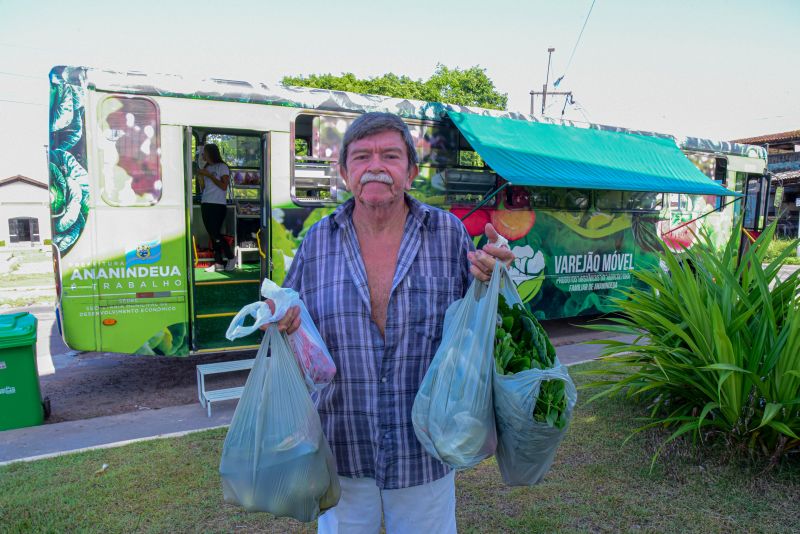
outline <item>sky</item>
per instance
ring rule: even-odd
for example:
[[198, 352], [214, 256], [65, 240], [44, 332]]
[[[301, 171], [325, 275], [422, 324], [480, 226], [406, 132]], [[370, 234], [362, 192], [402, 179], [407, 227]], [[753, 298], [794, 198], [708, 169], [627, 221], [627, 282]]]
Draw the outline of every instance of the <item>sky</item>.
[[[52, 66], [65, 64], [110, 69], [179, 74], [192, 78], [227, 78], [273, 83], [288, 75], [352, 72], [360, 77], [379, 76], [387, 72], [426, 80], [440, 63], [452, 68], [482, 67], [507, 99], [510, 110], [530, 112], [530, 90], [541, 91], [547, 74], [548, 47], [554, 47], [549, 80], [565, 75], [557, 90], [574, 92], [575, 105], [565, 106], [562, 98], [550, 98], [545, 115], [569, 119], [722, 140], [800, 129], [800, 70], [795, 52], [800, 13], [799, 0], [596, 0], [587, 21], [592, 0], [405, 0], [392, 2], [377, 0], [296, 1], [252, 0], [138, 0], [132, 3], [115, 0], [0, 0], [0, 179], [19, 174], [46, 181], [48, 73]], [[537, 97], [536, 112], [539, 116], [541, 102]]]

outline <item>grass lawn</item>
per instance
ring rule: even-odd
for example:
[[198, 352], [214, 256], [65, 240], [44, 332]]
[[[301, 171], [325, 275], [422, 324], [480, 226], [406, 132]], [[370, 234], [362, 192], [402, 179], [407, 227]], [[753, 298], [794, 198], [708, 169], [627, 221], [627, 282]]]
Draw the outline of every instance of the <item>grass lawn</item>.
[[9, 251], [13, 257], [20, 258], [27, 262], [44, 261], [50, 261], [50, 254], [42, 248], [17, 248]]
[[[55, 298], [55, 289], [53, 273], [29, 273], [23, 274], [11, 273], [0, 276], [0, 309], [15, 308], [22, 308], [37, 305], [53, 305]], [[20, 287], [36, 287], [42, 289], [34, 291], [15, 291], [11, 289]]]
[[[36, 305], [53, 305], [55, 298], [55, 280], [52, 272], [38, 273], [20, 273], [16, 270], [0, 276], [0, 308], [21, 308]], [[45, 291], [11, 291], [12, 289], [22, 287], [28, 288], [32, 287], [39, 288]]]
[[37, 295], [15, 298], [7, 298], [0, 296], [0, 313], [6, 313], [8, 310], [22, 308], [26, 308], [34, 306], [53, 306], [55, 301], [55, 294], [48, 294], [46, 295]]
[[38, 286], [55, 288], [55, 280], [53, 272], [41, 273], [29, 273], [21, 274], [13, 272], [8, 274], [0, 275], [0, 288], [25, 287], [31, 287]]
[[[457, 476], [459, 532], [489, 533], [500, 532], [800, 532], [800, 462], [769, 472], [722, 460], [718, 452], [704, 456], [692, 453], [686, 445], [671, 446], [653, 472], [649, 472], [650, 458], [663, 434], [641, 434], [622, 446], [623, 439], [636, 427], [641, 410], [620, 399], [608, 399], [578, 408], [570, 430], [544, 483], [532, 488], [504, 486], [493, 459]], [[0, 468], [0, 531], [5, 532], [188, 532], [314, 532], [314, 526], [260, 514], [248, 514], [223, 502], [217, 468], [225, 429], [219, 429], [175, 439], [158, 440]], [[102, 464], [110, 465], [104, 472], [96, 473]], [[585, 400], [590, 392], [580, 392]]]

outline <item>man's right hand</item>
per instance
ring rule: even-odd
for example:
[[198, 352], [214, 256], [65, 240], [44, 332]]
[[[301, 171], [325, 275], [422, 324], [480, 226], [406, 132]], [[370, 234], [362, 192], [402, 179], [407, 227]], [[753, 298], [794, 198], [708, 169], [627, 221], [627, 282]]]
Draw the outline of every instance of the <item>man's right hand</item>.
[[[283, 318], [277, 322], [278, 332], [285, 332], [288, 334], [293, 334], [300, 326], [300, 310], [299, 306], [292, 306], [287, 311]], [[274, 302], [270, 299], [264, 299], [270, 309], [271, 313], [275, 313], [275, 307]], [[260, 329], [265, 332], [273, 323], [269, 323], [261, 326]]]

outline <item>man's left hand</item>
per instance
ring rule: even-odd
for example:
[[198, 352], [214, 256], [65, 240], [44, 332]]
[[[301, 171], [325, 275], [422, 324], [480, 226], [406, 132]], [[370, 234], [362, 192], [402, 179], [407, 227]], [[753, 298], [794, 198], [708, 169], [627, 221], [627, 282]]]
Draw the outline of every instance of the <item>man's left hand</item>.
[[471, 264], [470, 271], [475, 278], [485, 282], [489, 280], [494, 269], [495, 263], [497, 260], [504, 262], [506, 266], [509, 266], [515, 258], [513, 254], [506, 244], [497, 245], [500, 236], [491, 223], [487, 223], [485, 229], [485, 234], [489, 242], [480, 250], [468, 253], [468, 258]]

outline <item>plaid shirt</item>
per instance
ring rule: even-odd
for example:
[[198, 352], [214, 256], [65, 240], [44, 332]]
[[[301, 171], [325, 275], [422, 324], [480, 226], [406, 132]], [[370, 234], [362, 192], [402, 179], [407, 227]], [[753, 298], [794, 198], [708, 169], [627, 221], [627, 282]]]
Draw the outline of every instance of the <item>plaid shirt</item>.
[[428, 483], [443, 477], [450, 469], [429, 455], [416, 438], [411, 419], [412, 406], [417, 392], [441, 339], [445, 311], [450, 304], [463, 296], [471, 279], [467, 254], [473, 245], [464, 227], [456, 217], [406, 196], [410, 210], [406, 220], [388, 305], [384, 338], [371, 317], [370, 296], [366, 273], [352, 219], [354, 200], [349, 200], [309, 230], [292, 264], [284, 284], [297, 290], [324, 339], [337, 367], [337, 373], [332, 382], [315, 397], [323, 428], [337, 461], [338, 473], [344, 477], [374, 477], [379, 488], [396, 489]]

